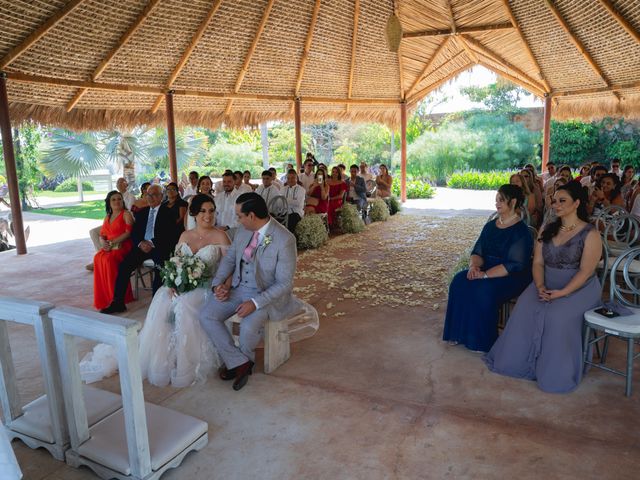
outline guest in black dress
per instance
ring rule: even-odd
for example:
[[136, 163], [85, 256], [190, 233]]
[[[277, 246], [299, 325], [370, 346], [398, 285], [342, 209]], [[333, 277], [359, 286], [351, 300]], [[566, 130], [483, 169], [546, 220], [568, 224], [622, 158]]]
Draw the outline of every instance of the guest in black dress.
[[174, 182], [172, 182], [167, 185], [165, 190], [167, 199], [164, 204], [167, 208], [175, 220], [177, 228], [175, 230], [176, 238], [176, 242], [184, 230], [184, 221], [187, 210], [189, 204], [180, 197], [178, 185]]

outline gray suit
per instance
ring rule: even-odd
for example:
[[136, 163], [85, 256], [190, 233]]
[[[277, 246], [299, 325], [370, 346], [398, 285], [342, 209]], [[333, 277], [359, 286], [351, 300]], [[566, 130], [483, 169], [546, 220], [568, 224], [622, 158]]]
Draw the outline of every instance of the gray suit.
[[[232, 274], [230, 298], [222, 303], [213, 294], [207, 299], [200, 316], [200, 324], [211, 339], [228, 369], [232, 369], [250, 360], [255, 361], [255, 348], [262, 337], [264, 322], [269, 319], [280, 320], [289, 316], [300, 309], [299, 303], [292, 294], [297, 252], [295, 237], [285, 228], [276, 221], [271, 219], [257, 248], [252, 262], [244, 262], [243, 257], [244, 251], [251, 241], [253, 232], [241, 227], [237, 230], [233, 242], [225, 256], [221, 261], [212, 283], [213, 288], [222, 283]], [[251, 314], [243, 318], [240, 327], [240, 348], [236, 347], [224, 323], [227, 319], [233, 315], [240, 304], [250, 299], [254, 300], [258, 308]]]

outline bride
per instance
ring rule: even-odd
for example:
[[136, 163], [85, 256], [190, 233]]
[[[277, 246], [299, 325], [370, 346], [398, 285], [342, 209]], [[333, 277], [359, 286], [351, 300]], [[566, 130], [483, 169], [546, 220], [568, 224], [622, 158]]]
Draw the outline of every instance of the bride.
[[[211, 343], [199, 324], [199, 313], [206, 297], [212, 293], [208, 286], [198, 288], [178, 295], [173, 289], [163, 286], [155, 294], [149, 308], [143, 328], [140, 333], [140, 357], [142, 376], [156, 386], [167, 386], [170, 382], [173, 387], [184, 387], [205, 379], [208, 373], [218, 366], [217, 355]], [[215, 215], [215, 204], [208, 195], [199, 194], [192, 198], [188, 214], [195, 219], [195, 228], [184, 232], [179, 239], [176, 249], [186, 256], [195, 255], [210, 268], [211, 275], [215, 274], [219, 262], [231, 241], [224, 232], [213, 227], [213, 219]]]

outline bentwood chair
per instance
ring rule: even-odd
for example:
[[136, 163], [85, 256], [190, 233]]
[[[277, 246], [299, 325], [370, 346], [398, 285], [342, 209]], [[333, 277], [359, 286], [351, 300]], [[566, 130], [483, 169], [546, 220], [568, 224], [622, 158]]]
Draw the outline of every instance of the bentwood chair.
[[[640, 353], [635, 354], [635, 345], [640, 336], [640, 305], [638, 301], [640, 291], [637, 286], [640, 273], [634, 273], [631, 268], [634, 262], [639, 262], [640, 248], [634, 248], [617, 257], [611, 268], [610, 279], [610, 302], [619, 304], [631, 310], [632, 314], [619, 316], [611, 318], [596, 313], [594, 308], [584, 313], [585, 325], [583, 355], [584, 366], [589, 365], [625, 377], [626, 381], [625, 390], [625, 396], [631, 396], [632, 390], [633, 368], [633, 361], [640, 356]], [[614, 337], [624, 340], [627, 344], [626, 367], [624, 372], [606, 365], [609, 337]], [[589, 348], [601, 340], [605, 340], [600, 363], [595, 363], [589, 359]], [[622, 271], [622, 281], [619, 282], [618, 272]], [[596, 335], [592, 335], [592, 331], [597, 331]]]

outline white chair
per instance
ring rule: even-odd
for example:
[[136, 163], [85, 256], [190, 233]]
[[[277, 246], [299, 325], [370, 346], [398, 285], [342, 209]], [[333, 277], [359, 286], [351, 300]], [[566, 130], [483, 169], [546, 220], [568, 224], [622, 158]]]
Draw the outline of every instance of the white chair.
[[[45, 448], [58, 460], [64, 460], [64, 453], [68, 447], [69, 441], [64, 409], [61, 382], [52, 324], [48, 313], [54, 306], [49, 303], [4, 297], [0, 297], [0, 397], [7, 436], [10, 440], [19, 439], [32, 448]], [[33, 326], [38, 349], [45, 388], [45, 394], [26, 405], [21, 406], [9, 340], [7, 325], [8, 321]], [[88, 422], [91, 426], [119, 409], [121, 405], [121, 396], [89, 387], [84, 387], [84, 394], [90, 401], [87, 413]]]
[[[138, 350], [138, 331], [140, 324], [133, 320], [91, 312], [69, 307], [63, 307], [50, 310], [61, 369], [64, 395], [71, 446], [66, 455], [67, 464], [76, 467], [86, 465], [102, 478], [149, 480], [159, 478], [166, 470], [179, 466], [190, 451], [202, 449], [208, 442], [208, 423], [167, 408], [144, 402]], [[87, 402], [82, 393], [75, 336], [114, 346], [117, 355], [122, 395], [122, 409], [105, 418], [93, 426], [89, 426], [87, 419]]]
[[640, 224], [635, 217], [625, 212], [611, 217], [606, 225], [602, 234], [603, 241], [606, 245], [610, 256], [617, 256], [637, 245], [640, 235]]
[[[133, 273], [134, 279], [134, 289], [133, 294], [136, 301], [139, 297], [139, 290], [140, 288], [139, 283], [142, 283], [142, 290], [152, 290], [153, 277], [156, 266], [152, 259], [147, 259], [143, 261], [142, 265], [136, 268]], [[144, 279], [146, 277], [148, 277], [149, 286], [148, 287]]]
[[[596, 313], [594, 308], [584, 313], [585, 325], [583, 360], [584, 364], [599, 368], [612, 373], [623, 376], [626, 380], [625, 395], [630, 397], [632, 390], [633, 368], [633, 362], [640, 354], [635, 354], [635, 341], [640, 338], [640, 306], [637, 302], [640, 291], [637, 287], [640, 274], [631, 271], [631, 267], [640, 255], [640, 248], [634, 248], [617, 257], [611, 268], [610, 277], [610, 302], [615, 302], [629, 308], [634, 314], [609, 318]], [[605, 365], [608, 348], [608, 341], [611, 336], [626, 340], [627, 346], [627, 357], [626, 368], [624, 372]], [[604, 338], [605, 342], [600, 363], [596, 363], [589, 360], [589, 348]], [[623, 285], [619, 285], [617, 280], [621, 269]], [[592, 331], [599, 332], [592, 339]], [[634, 302], [628, 298], [634, 298]]]
[[277, 195], [271, 199], [268, 205], [268, 210], [271, 216], [274, 218], [286, 228], [288, 228], [289, 211], [288, 202], [285, 196], [281, 195]]
[[593, 221], [595, 226], [598, 231], [603, 232], [609, 224], [614, 219], [620, 215], [628, 215], [628, 212], [622, 207], [615, 205], [611, 205], [602, 209], [593, 217]]

